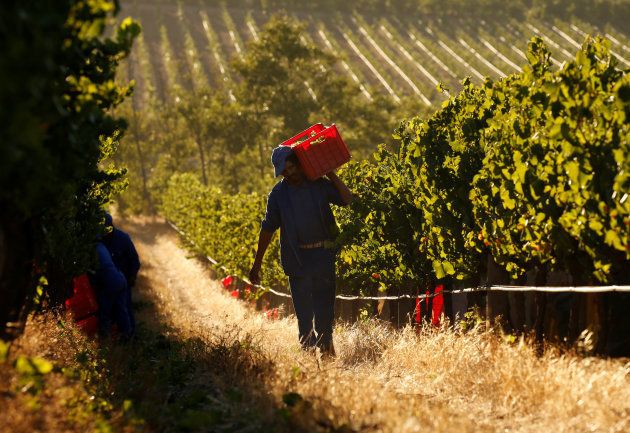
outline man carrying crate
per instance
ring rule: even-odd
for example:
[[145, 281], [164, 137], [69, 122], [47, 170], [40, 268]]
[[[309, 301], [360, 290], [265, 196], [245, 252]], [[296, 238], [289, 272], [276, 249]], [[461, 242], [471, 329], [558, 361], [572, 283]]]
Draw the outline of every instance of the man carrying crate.
[[327, 179], [322, 177], [313, 181], [306, 178], [296, 156], [290, 146], [279, 146], [273, 150], [272, 157], [276, 177], [282, 174], [284, 178], [276, 184], [268, 196], [266, 214], [262, 222], [255, 259], [249, 275], [252, 284], [260, 284], [259, 275], [264, 255], [275, 231], [280, 228], [281, 261], [284, 272], [288, 276], [292, 299], [298, 322], [300, 344], [307, 350], [319, 347], [323, 356], [335, 356], [332, 337], [334, 313], [335, 289], [335, 262], [336, 250], [334, 244], [337, 228], [330, 204], [345, 206], [352, 202], [352, 194], [348, 188], [333, 171], [326, 174]]

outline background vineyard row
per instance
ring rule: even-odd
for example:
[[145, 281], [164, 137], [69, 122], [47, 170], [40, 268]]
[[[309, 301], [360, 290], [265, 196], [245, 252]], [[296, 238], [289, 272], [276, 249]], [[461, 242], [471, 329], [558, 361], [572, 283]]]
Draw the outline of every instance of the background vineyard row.
[[[395, 16], [374, 18], [358, 13], [342, 13], [338, 12], [312, 13], [296, 11], [287, 11], [305, 26], [305, 36], [324, 49], [334, 48], [345, 64], [336, 65], [339, 72], [365, 85], [364, 97], [377, 93], [388, 94], [396, 100], [399, 96], [408, 95], [420, 98], [426, 105], [439, 106], [447, 97], [436, 90], [436, 82], [440, 82], [453, 91], [461, 90], [461, 80], [468, 75], [477, 84], [486, 76], [497, 78], [519, 71], [525, 61], [526, 41], [533, 35], [542, 37], [551, 50], [555, 68], [572, 58], [587, 34], [602, 33], [611, 39], [613, 54], [624, 67], [630, 66], [630, 39], [622, 32], [605, 23], [599, 26], [575, 19], [569, 22], [551, 18], [522, 22], [515, 19], [498, 22], [454, 17], [448, 20]], [[155, 3], [130, 1], [123, 3], [122, 16], [129, 14], [141, 22], [144, 32], [134, 49], [128, 65], [128, 77], [136, 80], [137, 88], [134, 98], [141, 103], [153, 95], [166, 101], [178, 86], [189, 90], [207, 85], [230, 92], [233, 81], [230, 63], [233, 58], [241, 56], [246, 45], [265, 24], [270, 16], [266, 11], [193, 2]]]
[[[566, 271], [573, 284], [613, 283], [628, 284], [627, 268], [630, 257], [630, 203], [628, 193], [630, 178], [627, 119], [630, 87], [626, 72], [619, 69], [603, 39], [589, 41], [561, 71], [554, 71], [550, 53], [541, 38], [533, 38], [528, 45], [528, 63], [522, 72], [495, 82], [489, 80], [480, 85], [464, 80], [464, 89], [428, 118], [416, 117], [405, 120], [396, 132], [397, 152], [382, 147], [369, 159], [348, 165], [341, 174], [357, 197], [350, 207], [337, 210], [341, 230], [339, 274], [347, 289], [356, 293], [394, 290], [415, 292], [421, 286], [447, 281], [481, 285], [492, 267], [515, 283], [531, 270], [543, 275], [549, 271]], [[258, 225], [264, 213], [265, 195], [257, 194], [226, 196], [219, 189], [202, 185], [192, 173], [171, 177], [163, 205], [164, 214], [188, 234], [199, 252], [213, 256], [229, 268], [245, 276], [255, 254]], [[284, 280], [277, 261], [277, 249], [271, 250], [263, 281], [270, 286], [282, 285]]]

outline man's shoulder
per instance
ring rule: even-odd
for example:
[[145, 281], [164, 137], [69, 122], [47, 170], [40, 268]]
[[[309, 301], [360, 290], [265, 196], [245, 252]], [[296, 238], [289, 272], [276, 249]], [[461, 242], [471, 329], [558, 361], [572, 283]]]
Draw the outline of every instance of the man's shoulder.
[[269, 194], [270, 198], [273, 194], [274, 196], [278, 194], [279, 194], [280, 191], [286, 187], [286, 182], [283, 181], [285, 180], [281, 180], [275, 184], [271, 190]]
[[312, 181], [309, 181], [312, 188], [313, 188], [324, 193], [326, 193], [328, 187], [329, 188], [332, 184], [332, 182], [326, 178], [322, 177], [319, 178]]
[[316, 185], [320, 185], [322, 186], [327, 185], [331, 183], [331, 181], [324, 177], [320, 177], [312, 181], [309, 181]]
[[103, 254], [109, 254], [109, 250], [108, 250], [103, 242], [100, 241], [95, 243], [97, 244], [95, 245], [97, 253], [100, 255]]
[[107, 266], [112, 263], [111, 253], [110, 253], [108, 248], [106, 247], [104, 243], [100, 242], [97, 242], [96, 247], [97, 254], [100, 268], [101, 267], [103, 267]]

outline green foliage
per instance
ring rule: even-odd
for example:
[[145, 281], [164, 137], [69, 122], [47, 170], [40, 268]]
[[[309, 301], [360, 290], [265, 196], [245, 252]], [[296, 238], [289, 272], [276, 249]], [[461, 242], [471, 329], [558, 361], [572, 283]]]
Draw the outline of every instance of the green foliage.
[[[483, 165], [475, 179], [471, 199], [475, 209], [475, 218], [480, 228], [479, 238], [484, 240], [495, 258], [515, 277], [521, 274], [527, 266], [548, 264], [553, 267], [568, 270], [579, 281], [589, 280], [591, 273], [602, 283], [627, 281], [627, 268], [630, 257], [629, 238], [630, 205], [627, 201], [630, 165], [627, 116], [630, 102], [624, 94], [629, 87], [628, 74], [619, 70], [604, 40], [587, 40], [573, 61], [557, 72], [551, 72], [547, 52], [539, 39], [530, 43], [530, 58], [544, 60], [533, 64], [517, 77], [496, 91], [502, 93], [501, 106], [489, 123], [485, 136], [486, 153]], [[471, 244], [479, 244], [471, 231], [469, 238]]]
[[0, 57], [0, 115], [4, 120], [0, 132], [3, 145], [0, 149], [0, 214], [3, 223], [24, 222], [28, 226], [36, 257], [29, 257], [47, 265], [45, 271], [62, 277], [50, 285], [51, 298], [63, 298], [63, 293], [54, 293], [69, 277], [86, 269], [93, 259], [93, 240], [101, 230], [102, 207], [121, 186], [120, 180], [124, 171], [102, 165], [103, 160], [115, 152], [125, 123], [107, 112], [131, 93], [131, 86], [119, 86], [113, 81], [117, 65], [129, 52], [133, 39], [140, 31], [139, 24], [125, 19], [110, 37], [103, 37], [104, 29], [118, 8], [114, 0], [42, 2], [35, 4], [3, 3], [0, 12], [4, 22], [0, 30], [3, 47]]
[[235, 67], [244, 81], [237, 97], [247, 105], [257, 108], [260, 116], [278, 118], [280, 122], [280, 137], [286, 136], [287, 132], [303, 130], [308, 123], [310, 114], [317, 109], [317, 104], [309, 92], [305, 82], [318, 82], [328, 75], [321, 69], [332, 66], [332, 58], [315, 46], [305, 43], [299, 38], [302, 28], [286, 17], [274, 17], [267, 24], [258, 41], [251, 43], [243, 60], [235, 62]]
[[[20, 52], [22, 60], [32, 58], [45, 68], [33, 66], [33, 83], [24, 83], [24, 76], [10, 77], [22, 85], [17, 87], [39, 92], [30, 100], [22, 100], [15, 106], [2, 106], [10, 112], [4, 118], [15, 118], [37, 124], [32, 126], [20, 123], [7, 132], [16, 134], [7, 138], [13, 145], [6, 158], [2, 157], [2, 184], [14, 183], [19, 188], [2, 188], [3, 200], [9, 200], [27, 216], [40, 213], [43, 206], [57, 203], [69, 191], [82, 191], [95, 199], [105, 194], [108, 181], [117, 174], [99, 170], [97, 164], [102, 157], [114, 151], [123, 123], [106, 114], [106, 110], [120, 103], [130, 91], [130, 87], [119, 87], [114, 83], [113, 78], [117, 64], [129, 51], [132, 39], [139, 30], [138, 25], [126, 19], [118, 29], [114, 39], [100, 39], [108, 16], [114, 10], [114, 4], [108, 1], [88, 2], [68, 2], [68, 9], [64, 11], [63, 7], [54, 7], [54, 11], [17, 14], [24, 19], [37, 20], [36, 15], [42, 13], [41, 22], [51, 25], [46, 21], [52, 16], [59, 20], [55, 25], [57, 39], [52, 38], [45, 27], [30, 26], [33, 36], [48, 40], [49, 51], [43, 53], [55, 66], [49, 64], [38, 57]], [[35, 136], [22, 133], [31, 129], [41, 132]], [[31, 50], [30, 46], [14, 43], [21, 48]], [[42, 103], [33, 111], [32, 104]], [[25, 33], [17, 37], [28, 38]], [[30, 113], [21, 113], [21, 109]]]
[[[196, 252], [210, 256], [231, 271], [241, 276], [247, 276], [252, 265], [257, 244], [260, 225], [265, 213], [266, 197], [255, 193], [227, 195], [217, 188], [204, 186], [196, 177], [190, 174], [176, 174], [171, 179], [163, 199], [163, 215], [186, 233]], [[261, 274], [262, 285], [268, 287], [283, 287], [285, 283], [279, 260], [279, 246], [277, 242], [272, 242], [266, 255]]]
[[387, 289], [393, 288], [403, 291], [414, 289], [429, 273], [431, 265], [423, 254], [419, 254], [417, 245], [421, 244], [423, 216], [414, 205], [414, 197], [418, 194], [412, 168], [405, 159], [381, 146], [373, 156], [374, 162], [364, 161], [357, 163], [352, 163], [343, 169], [342, 175], [355, 197], [350, 206], [337, 209], [336, 214], [341, 230], [340, 240], [342, 248], [338, 262], [338, 272], [341, 282], [340, 286], [351, 288], [355, 292], [369, 294], [369, 288]]
[[[601, 282], [627, 282], [624, 272], [630, 259], [627, 197], [628, 183], [628, 77], [610, 56], [605, 40], [587, 41], [577, 57], [560, 71], [551, 72], [548, 51], [540, 39], [532, 39], [528, 53], [529, 64], [521, 74], [515, 74], [496, 83], [488, 81], [478, 87], [465, 80], [463, 90], [426, 121], [418, 117], [403, 122], [397, 133], [401, 143], [401, 154], [413, 169], [416, 185], [413, 201], [418, 222], [419, 250], [432, 263], [434, 276], [439, 279], [449, 276], [474, 281], [480, 279], [487, 252], [516, 279], [529, 267], [545, 265], [570, 272], [576, 281], [588, 280], [593, 276]], [[382, 241], [383, 245], [396, 236], [389, 234]]]
[[[18, 377], [18, 384], [23, 392], [27, 392], [35, 396], [41, 393], [45, 385], [44, 376], [52, 372], [54, 367], [52, 363], [40, 357], [31, 357], [23, 355], [19, 355], [15, 360], [13, 366]], [[32, 404], [36, 407], [38, 403], [36, 400], [32, 400]]]
[[9, 343], [2, 340], [0, 340], [0, 363], [1, 363], [5, 362], [8, 358], [9, 350]]
[[482, 87], [474, 87], [467, 78], [461, 93], [445, 102], [442, 109], [438, 111], [426, 121], [417, 117], [404, 122], [397, 132], [405, 158], [413, 168], [417, 185], [417, 193], [413, 199], [417, 212], [424, 216], [420, 227], [423, 237], [418, 244], [419, 250], [432, 264], [436, 278], [441, 279], [447, 276], [452, 276], [458, 279], [474, 279], [480, 275], [482, 259], [480, 253], [465, 246], [465, 235], [474, 228], [472, 205], [469, 198], [472, 179], [481, 167], [483, 156], [480, 140], [488, 119], [493, 113], [496, 103], [490, 94], [493, 83], [487, 80]]
[[472, 331], [481, 327], [485, 323], [485, 319], [480, 313], [477, 307], [476, 307], [464, 313], [464, 317], [459, 323], [461, 331], [466, 332]]
[[[488, 253], [515, 278], [534, 265], [569, 271], [576, 281], [627, 282], [630, 228], [628, 125], [630, 83], [626, 71], [618, 70], [603, 40], [587, 41], [575, 60], [566, 64], [561, 71], [551, 71], [550, 54], [540, 39], [531, 40], [528, 54], [529, 64], [522, 73], [476, 87], [465, 79], [463, 90], [427, 120], [417, 117], [404, 121], [396, 132], [399, 143], [397, 154], [381, 146], [371, 162], [350, 163], [341, 173], [356, 197], [351, 206], [336, 211], [341, 230], [338, 273], [344, 287], [358, 294], [395, 287], [408, 292], [433, 279], [455, 278], [474, 283], [480, 281]], [[218, 190], [204, 187], [190, 175], [173, 177], [165, 203], [168, 217], [181, 226], [198, 246], [231, 269], [245, 274], [251, 265], [258, 224], [264, 212], [264, 198], [258, 195], [226, 197]], [[281, 284], [276, 250], [268, 257], [266, 284]]]
[[[403, 122], [397, 133], [400, 143], [400, 154], [392, 155], [381, 149], [376, 155], [374, 164], [350, 165], [344, 174], [358, 198], [351, 208], [339, 212], [346, 244], [341, 253], [340, 275], [358, 286], [405, 287], [407, 281], [419, 283], [432, 277], [439, 279], [449, 276], [474, 282], [482, 277], [486, 254], [490, 254], [516, 278], [528, 267], [545, 265], [570, 272], [576, 281], [625, 282], [629, 257], [628, 150], [628, 77], [611, 57], [604, 41], [588, 41], [575, 58], [560, 71], [551, 72], [548, 51], [540, 39], [532, 39], [528, 53], [529, 65], [524, 71], [496, 83], [488, 81], [478, 88], [465, 81], [463, 90], [426, 121], [418, 117]], [[410, 267], [407, 252], [418, 261]]]
[[52, 363], [42, 358], [36, 357], [29, 357], [21, 356], [17, 358], [15, 365], [16, 370], [19, 374], [31, 376], [32, 375], [42, 375], [50, 373], [52, 371], [53, 367]]

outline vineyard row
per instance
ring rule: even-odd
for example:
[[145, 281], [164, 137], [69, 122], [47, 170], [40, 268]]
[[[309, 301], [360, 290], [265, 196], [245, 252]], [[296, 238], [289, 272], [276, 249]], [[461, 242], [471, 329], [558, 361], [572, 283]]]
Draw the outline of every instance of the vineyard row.
[[[387, 93], [396, 101], [403, 95], [414, 95], [427, 105], [440, 104], [446, 96], [436, 91], [437, 83], [442, 82], [450, 89], [461, 90], [461, 80], [468, 75], [478, 84], [487, 76], [497, 78], [519, 71], [526, 60], [523, 43], [533, 35], [540, 36], [553, 51], [552, 62], [558, 67], [571, 58], [587, 34], [602, 31], [585, 23], [529, 23], [507, 22], [491, 29], [486, 22], [471, 24], [461, 21], [449, 23], [459, 29], [453, 32], [446, 23], [402, 22], [396, 18], [382, 18], [375, 22], [356, 14], [323, 19], [313, 15], [295, 17], [308, 24], [306, 37], [319, 45], [340, 55], [339, 71], [361, 86], [362, 93], [369, 100], [373, 93]], [[178, 88], [194, 89], [209, 85], [213, 87], [222, 86], [229, 94], [234, 77], [230, 69], [230, 60], [242, 56], [248, 42], [254, 40], [268, 17], [259, 13], [223, 8], [205, 8], [188, 4], [149, 6], [130, 4], [123, 12], [132, 15], [143, 24], [144, 34], [134, 49], [128, 71], [138, 84], [137, 100], [145, 102], [151, 93], [162, 99]], [[628, 38], [619, 31], [604, 31], [613, 46], [612, 52], [622, 66], [628, 66]]]

